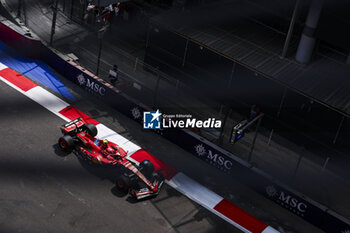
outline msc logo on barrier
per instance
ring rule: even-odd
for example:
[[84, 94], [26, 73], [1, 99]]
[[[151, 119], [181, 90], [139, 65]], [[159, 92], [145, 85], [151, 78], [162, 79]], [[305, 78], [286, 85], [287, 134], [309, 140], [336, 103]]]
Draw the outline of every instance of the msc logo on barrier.
[[139, 109], [140, 108], [135, 107], [131, 109], [131, 113], [134, 119], [137, 119], [141, 117], [141, 113]]
[[86, 84], [86, 82], [85, 77], [81, 74], [77, 76], [77, 79], [79, 83], [81, 86], [85, 84]]
[[143, 128], [146, 129], [161, 129], [161, 114], [158, 109], [156, 112], [152, 111], [148, 111], [143, 113]]
[[218, 168], [222, 170], [228, 171], [232, 168], [232, 164], [233, 165], [231, 161], [220, 155], [212, 152], [210, 149], [206, 150], [203, 144], [199, 144], [194, 147], [196, 152], [198, 156], [202, 158], [209, 163]]
[[77, 76], [77, 80], [78, 80], [80, 86], [85, 86], [85, 89], [90, 92], [103, 96], [105, 95], [105, 88], [101, 86], [93, 81], [87, 78], [85, 78], [83, 74], [81, 74]]
[[266, 194], [275, 201], [282, 206], [286, 208], [303, 217], [305, 212], [306, 212], [308, 206], [297, 198], [282, 191], [283, 190], [279, 191], [272, 185], [265, 187]]

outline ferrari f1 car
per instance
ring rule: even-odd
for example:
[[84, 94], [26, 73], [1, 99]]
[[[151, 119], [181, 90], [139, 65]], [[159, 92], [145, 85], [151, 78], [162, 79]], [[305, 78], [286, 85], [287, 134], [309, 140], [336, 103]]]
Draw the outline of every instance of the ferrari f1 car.
[[78, 118], [62, 126], [61, 129], [63, 136], [58, 139], [58, 144], [61, 149], [68, 154], [72, 152], [80, 159], [104, 166], [119, 166], [122, 171], [118, 176], [116, 180], [116, 187], [121, 191], [126, 193], [127, 192], [138, 200], [146, 197], [158, 194], [164, 181], [162, 174], [154, 171], [154, 165], [148, 160], [144, 160], [138, 165], [128, 159], [126, 151], [116, 144], [105, 139], [103, 140], [96, 138], [97, 132], [96, 126], [90, 123], [86, 124], [81, 118]]

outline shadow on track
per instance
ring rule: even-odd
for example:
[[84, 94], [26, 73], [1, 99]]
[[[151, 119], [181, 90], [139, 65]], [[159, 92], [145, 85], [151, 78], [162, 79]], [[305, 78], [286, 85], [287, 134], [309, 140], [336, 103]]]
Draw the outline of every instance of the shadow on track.
[[[61, 157], [74, 156], [79, 162], [82, 167], [91, 174], [101, 179], [102, 180], [107, 180], [114, 184], [117, 178], [122, 172], [122, 168], [121, 168], [117, 166], [111, 166], [95, 164], [89, 160], [85, 160], [78, 157], [72, 153], [68, 154], [60, 149], [58, 143], [53, 145], [54, 151], [57, 156]], [[120, 197], [124, 197], [128, 194], [118, 190], [118, 188], [114, 186], [111, 190], [112, 194], [117, 197], [122, 198]]]

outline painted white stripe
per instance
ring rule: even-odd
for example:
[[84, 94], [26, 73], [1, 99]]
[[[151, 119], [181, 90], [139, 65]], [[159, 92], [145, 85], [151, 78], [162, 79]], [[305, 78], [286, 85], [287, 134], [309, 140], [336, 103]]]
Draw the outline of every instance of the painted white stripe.
[[126, 141], [128, 142], [124, 143], [122, 147], [127, 149], [128, 151], [128, 156], [130, 156], [136, 152], [137, 151], [143, 148], [141, 148], [141, 147], [137, 145], [130, 141]]
[[60, 117], [66, 121], [70, 121], [70, 120], [58, 112], [69, 106], [69, 104], [62, 100], [58, 97], [49, 92], [43, 88], [39, 86], [37, 86], [33, 88], [24, 93], [27, 96], [31, 99], [38, 103], [53, 113]]
[[280, 232], [273, 228], [269, 226], [267, 228], [266, 227], [264, 231], [261, 232], [264, 233], [280, 233]]
[[190, 199], [194, 201], [207, 209], [211, 212], [228, 222], [242, 231], [246, 233], [252, 233], [240, 225], [214, 209], [217, 204], [224, 199], [224, 198], [206, 188], [182, 173], [179, 173], [173, 177], [170, 181], [166, 181], [166, 183]]
[[2, 63], [0, 63], [0, 71], [4, 69], [9, 68], [7, 66]]
[[[59, 98], [48, 92], [44, 89], [38, 86], [35, 87], [26, 92], [21, 89], [12, 83], [0, 76], [0, 80], [2, 81], [16, 90], [25, 95], [34, 101], [38, 103], [66, 121], [70, 121], [69, 119], [58, 113], [58, 112], [64, 108], [64, 107], [62, 106], [68, 106], [70, 105]], [[47, 95], [39, 95], [42, 97], [39, 97], [35, 94], [40, 92], [44, 93], [44, 91], [50, 94], [51, 95], [45, 94]], [[43, 89], [39, 91], [30, 92], [34, 89]], [[49, 98], [46, 101], [45, 98]], [[54, 103], [57, 106], [53, 106]], [[59, 109], [61, 107], [63, 107], [63, 108]], [[55, 98], [51, 97], [54, 96]], [[42, 98], [44, 99], [39, 99]]]
[[193, 200], [201, 204], [201, 205], [205, 205], [208, 208], [213, 209], [223, 198], [210, 190], [206, 188], [187, 176], [180, 172], [180, 173], [176, 174], [169, 182], [168, 180], [168, 184]]
[[[115, 143], [123, 148], [123, 149], [128, 151], [128, 153], [127, 154], [129, 159], [131, 159], [129, 156], [131, 155], [140, 149], [142, 148], [129, 140], [112, 130], [101, 123], [96, 126], [98, 131], [97, 137], [101, 139], [107, 139]], [[138, 165], [138, 162], [137, 161], [133, 161], [136, 162]]]

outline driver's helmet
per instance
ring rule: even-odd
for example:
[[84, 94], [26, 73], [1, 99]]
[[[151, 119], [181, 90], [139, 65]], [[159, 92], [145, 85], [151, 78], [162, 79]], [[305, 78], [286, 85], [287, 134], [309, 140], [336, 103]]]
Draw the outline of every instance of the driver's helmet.
[[107, 148], [108, 142], [107, 138], [106, 140], [105, 138], [102, 142], [101, 148], [102, 147], [103, 148]]

